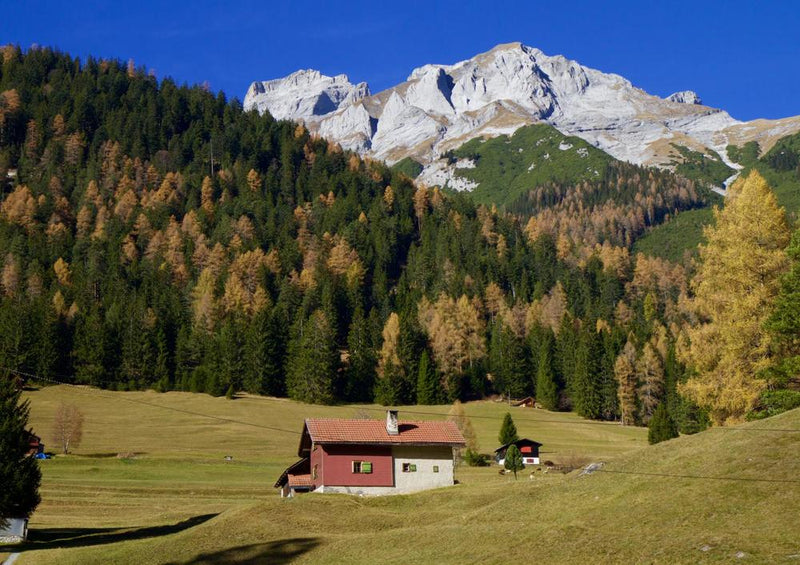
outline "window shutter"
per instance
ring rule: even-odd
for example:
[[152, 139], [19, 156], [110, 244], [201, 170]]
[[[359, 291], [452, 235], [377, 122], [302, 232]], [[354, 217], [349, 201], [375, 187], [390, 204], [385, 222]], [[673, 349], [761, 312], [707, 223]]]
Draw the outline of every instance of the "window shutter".
[[362, 462], [361, 465], [361, 472], [364, 473], [372, 473], [372, 463], [370, 462]]

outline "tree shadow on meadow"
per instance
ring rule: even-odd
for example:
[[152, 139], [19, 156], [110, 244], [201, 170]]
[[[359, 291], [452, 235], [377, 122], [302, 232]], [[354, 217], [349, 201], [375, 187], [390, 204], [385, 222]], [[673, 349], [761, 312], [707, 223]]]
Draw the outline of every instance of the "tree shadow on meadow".
[[219, 514], [206, 514], [189, 518], [178, 523], [162, 526], [110, 528], [33, 528], [29, 530], [28, 540], [17, 547], [17, 551], [27, 551], [60, 548], [66, 548], [87, 547], [141, 539], [158, 537], [180, 532], [201, 524], [213, 518]]
[[320, 543], [318, 538], [291, 538], [271, 542], [246, 545], [209, 553], [200, 554], [188, 561], [182, 562], [172, 562], [166, 565], [187, 565], [191, 564], [212, 565], [234, 564], [243, 565], [258, 565], [263, 564], [280, 565], [289, 563], [303, 554], [317, 547]]

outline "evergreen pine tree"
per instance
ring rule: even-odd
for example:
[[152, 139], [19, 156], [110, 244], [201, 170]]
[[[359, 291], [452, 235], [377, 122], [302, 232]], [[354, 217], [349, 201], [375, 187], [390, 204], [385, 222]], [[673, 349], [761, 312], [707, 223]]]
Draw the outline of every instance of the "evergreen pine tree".
[[517, 441], [519, 438], [517, 430], [510, 413], [506, 413], [503, 420], [498, 438], [501, 445], [505, 445]]
[[78, 382], [95, 386], [103, 386], [105, 379], [104, 355], [107, 341], [101, 314], [98, 307], [94, 306], [85, 314], [79, 316], [76, 324], [73, 353], [73, 364]]
[[766, 323], [765, 327], [775, 339], [779, 355], [771, 369], [767, 374], [772, 389], [785, 387], [792, 377], [800, 372], [800, 229], [793, 233], [791, 241], [786, 251], [791, 263], [791, 268], [781, 279], [780, 291], [775, 300], [774, 309]]
[[648, 440], [650, 444], [654, 444], [674, 438], [679, 436], [678, 428], [675, 422], [669, 413], [666, 402], [661, 402], [654, 412], [648, 426]]
[[403, 374], [398, 365], [394, 363], [388, 363], [383, 368], [383, 375], [375, 381], [374, 398], [375, 402], [384, 406], [389, 406], [402, 404], [402, 390]]
[[417, 393], [417, 403], [424, 405], [432, 405], [438, 403], [441, 395], [440, 384], [435, 368], [431, 362], [427, 350], [424, 350], [421, 357], [418, 368]]
[[506, 452], [504, 462], [504, 468], [514, 472], [515, 481], [517, 478], [517, 472], [525, 468], [522, 455], [519, 449], [516, 445], [510, 445]]
[[243, 389], [252, 394], [265, 394], [267, 381], [267, 354], [266, 347], [268, 339], [268, 328], [270, 312], [265, 309], [256, 314], [248, 325], [244, 338], [243, 383]]
[[244, 349], [245, 344], [240, 331], [240, 322], [235, 319], [228, 319], [221, 327], [216, 337], [217, 346], [212, 357], [214, 361], [210, 369], [219, 375], [220, 385], [223, 391], [231, 387], [234, 391], [240, 389], [243, 371]]
[[354, 312], [347, 338], [349, 354], [349, 363], [346, 371], [343, 397], [353, 402], [370, 401], [373, 397], [373, 389], [375, 378], [375, 368], [377, 360], [370, 340], [368, 323], [360, 304]]
[[494, 381], [494, 387], [497, 392], [517, 398], [522, 396], [531, 391], [530, 380], [528, 376], [528, 365], [527, 361], [528, 355], [524, 342], [515, 335], [513, 331], [499, 319], [494, 326], [490, 348], [489, 362]]
[[26, 427], [28, 422], [29, 408], [28, 401], [20, 402], [21, 392], [15, 379], [6, 373], [0, 379], [0, 486], [0, 528], [8, 518], [28, 518], [40, 502], [40, 497], [38, 491], [41, 479], [41, 473], [36, 460], [27, 455], [29, 445]]
[[597, 332], [590, 330], [581, 332], [575, 357], [575, 376], [573, 380], [573, 404], [578, 414], [586, 418], [596, 419], [601, 416], [602, 406], [601, 374], [602, 368], [602, 338]]
[[284, 396], [286, 392], [286, 382], [285, 375], [287, 370], [286, 363], [288, 332], [287, 313], [282, 307], [277, 307], [272, 310], [268, 320], [266, 338], [263, 344], [265, 354], [264, 359], [263, 376], [265, 380], [263, 388], [265, 393], [275, 396]]
[[155, 347], [156, 353], [155, 364], [153, 370], [153, 380], [155, 383], [155, 389], [161, 392], [165, 392], [173, 388], [170, 381], [169, 354], [169, 348], [163, 328], [159, 328], [155, 335]]
[[536, 380], [536, 393], [537, 401], [547, 410], [558, 410], [558, 391], [553, 367], [552, 356], [552, 334], [548, 332], [542, 342], [540, 349]]
[[289, 396], [296, 400], [310, 403], [329, 404], [334, 401], [334, 384], [338, 368], [338, 352], [335, 345], [333, 328], [323, 310], [316, 310], [303, 324], [302, 320], [294, 339], [295, 343], [290, 345], [289, 372], [287, 383]]

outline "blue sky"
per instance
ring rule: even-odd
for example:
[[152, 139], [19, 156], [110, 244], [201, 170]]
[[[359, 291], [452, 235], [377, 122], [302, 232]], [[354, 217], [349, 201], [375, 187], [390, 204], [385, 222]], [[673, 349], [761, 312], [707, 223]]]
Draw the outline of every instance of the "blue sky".
[[346, 73], [353, 82], [367, 81], [373, 93], [404, 80], [414, 67], [427, 63], [453, 63], [507, 42], [520, 41], [551, 54], [562, 54], [594, 68], [623, 75], [635, 85], [661, 97], [682, 89], [694, 89], [708, 105], [724, 108], [738, 119], [775, 118], [800, 114], [800, 0], [692, 2], [595, 0], [502, 2], [389, 2], [352, 0], [348, 2], [299, 1], [157, 2], [152, 0], [100, 2], [72, 1], [2, 0], [0, 10], [0, 43], [51, 45], [78, 56], [131, 58], [163, 75], [188, 83], [210, 82], [212, 88], [242, 99], [250, 81], [281, 77], [300, 68], [316, 68], [327, 74]]

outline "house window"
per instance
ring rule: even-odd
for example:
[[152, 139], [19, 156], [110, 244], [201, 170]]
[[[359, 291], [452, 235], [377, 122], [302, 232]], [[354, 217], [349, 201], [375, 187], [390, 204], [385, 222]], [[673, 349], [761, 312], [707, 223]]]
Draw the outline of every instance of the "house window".
[[434, 465], [433, 468], [433, 472], [435, 473], [439, 473], [439, 467], [438, 465]]
[[317, 479], [318, 473], [318, 466], [316, 463], [313, 467], [311, 477], [312, 475], [312, 479]]
[[402, 466], [402, 472], [416, 472], [417, 468], [416, 464], [407, 463], [403, 463]]
[[352, 472], [362, 474], [368, 474], [372, 473], [372, 463], [367, 461], [352, 461]]

